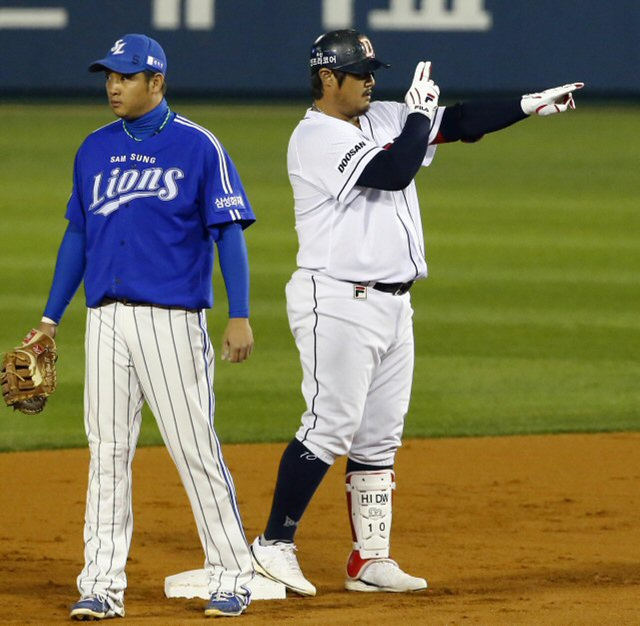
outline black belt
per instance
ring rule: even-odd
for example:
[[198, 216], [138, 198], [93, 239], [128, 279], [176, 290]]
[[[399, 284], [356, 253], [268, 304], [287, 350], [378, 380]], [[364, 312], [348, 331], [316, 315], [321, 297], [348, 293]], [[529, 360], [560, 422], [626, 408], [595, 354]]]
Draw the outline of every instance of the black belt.
[[189, 309], [184, 307], [164, 305], [153, 303], [134, 301], [125, 298], [117, 299], [106, 297], [101, 302], [99, 306], [104, 306], [117, 303], [127, 306], [136, 307], [140, 306], [145, 307], [152, 307], [169, 310], [183, 310], [194, 313], [198, 312], [198, 309]]
[[357, 282], [354, 284], [370, 287], [379, 291], [392, 294], [393, 295], [402, 295], [408, 292], [416, 281], [410, 281], [403, 283], [384, 283], [371, 281], [367, 282]]

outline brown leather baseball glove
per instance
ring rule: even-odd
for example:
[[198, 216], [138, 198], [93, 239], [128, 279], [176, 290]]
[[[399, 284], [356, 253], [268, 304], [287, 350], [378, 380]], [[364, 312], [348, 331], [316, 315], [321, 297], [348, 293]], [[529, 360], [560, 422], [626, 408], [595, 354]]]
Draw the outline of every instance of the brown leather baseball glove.
[[21, 345], [4, 354], [0, 379], [4, 401], [10, 407], [27, 414], [36, 414], [42, 411], [47, 401], [47, 397], [53, 393], [56, 387], [56, 369], [57, 351], [54, 339], [33, 328], [24, 339]]

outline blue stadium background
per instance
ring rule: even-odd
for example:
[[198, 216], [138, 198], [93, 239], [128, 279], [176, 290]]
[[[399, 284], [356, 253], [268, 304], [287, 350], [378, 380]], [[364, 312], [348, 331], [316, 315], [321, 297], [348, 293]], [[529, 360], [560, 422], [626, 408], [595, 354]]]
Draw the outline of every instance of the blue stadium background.
[[104, 53], [122, 33], [143, 31], [162, 42], [169, 60], [168, 80], [173, 95], [258, 98], [305, 97], [308, 91], [307, 56], [310, 43], [323, 31], [350, 26], [367, 33], [374, 42], [378, 56], [394, 66], [378, 81], [379, 93], [403, 94], [417, 60], [432, 60], [436, 79], [444, 93], [496, 93], [529, 91], [580, 79], [589, 86], [583, 94], [635, 98], [640, 97], [640, 1], [634, 0], [393, 0], [0, 0], [0, 95], [52, 95], [67, 96], [102, 91], [102, 82], [86, 70], [88, 63]]

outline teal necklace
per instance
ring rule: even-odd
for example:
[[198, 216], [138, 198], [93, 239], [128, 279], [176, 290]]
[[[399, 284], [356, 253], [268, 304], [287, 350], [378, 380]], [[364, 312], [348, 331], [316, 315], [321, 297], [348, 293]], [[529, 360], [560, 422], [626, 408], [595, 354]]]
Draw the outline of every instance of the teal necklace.
[[[150, 136], [154, 136], [160, 133], [169, 121], [172, 111], [168, 106], [167, 111], [165, 116], [161, 124]], [[137, 142], [141, 142], [145, 138], [139, 138], [134, 135], [129, 129], [124, 119], [122, 119], [122, 123], [124, 132], [132, 139]]]

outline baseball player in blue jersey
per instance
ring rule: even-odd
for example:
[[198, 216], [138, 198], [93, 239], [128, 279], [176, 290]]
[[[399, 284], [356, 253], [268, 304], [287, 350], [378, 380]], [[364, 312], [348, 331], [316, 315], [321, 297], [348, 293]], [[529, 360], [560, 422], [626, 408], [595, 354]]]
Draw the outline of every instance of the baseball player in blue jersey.
[[303, 575], [296, 556], [295, 533], [306, 507], [330, 466], [340, 456], [347, 455], [345, 487], [353, 542], [346, 569], [345, 589], [357, 592], [404, 592], [425, 590], [427, 580], [406, 574], [390, 555], [393, 491], [396, 485], [394, 463], [409, 405], [414, 362], [414, 347], [410, 290], [416, 280], [426, 278], [427, 270], [421, 215], [414, 179], [421, 166], [430, 165], [438, 144], [459, 141], [471, 142], [533, 115], [548, 115], [574, 109], [572, 92], [583, 85], [578, 82], [533, 94], [500, 100], [461, 103], [450, 107], [438, 107], [439, 89], [430, 77], [430, 62], [419, 62], [404, 102], [371, 102], [375, 71], [388, 66], [376, 58], [369, 38], [353, 30], [336, 30], [319, 37], [311, 47], [310, 66], [313, 103], [290, 137], [287, 168], [294, 195], [296, 227], [299, 241], [298, 268], [286, 287], [288, 320], [299, 351], [303, 374], [302, 389], [306, 404], [301, 426], [282, 455], [271, 511], [264, 532], [251, 545], [256, 570], [305, 596], [315, 595], [316, 587]]
[[235, 166], [214, 134], [170, 109], [164, 97], [167, 62], [162, 46], [145, 35], [129, 34], [116, 41], [105, 57], [91, 64], [90, 72], [104, 72], [109, 106], [119, 119], [91, 133], [79, 148], [75, 160], [72, 192], [67, 209], [68, 226], [60, 247], [50, 294], [39, 329], [53, 337], [67, 305], [83, 279], [88, 310], [86, 329], [85, 427], [91, 453], [84, 536], [84, 567], [77, 580], [81, 599], [71, 608], [71, 618], [82, 621], [124, 616], [125, 568], [133, 530], [131, 468], [140, 427], [143, 401], [148, 402], [189, 497], [204, 552], [211, 596], [205, 616], [241, 615], [250, 602], [249, 584], [254, 574], [249, 548], [244, 534], [232, 480], [224, 461], [214, 427], [215, 399], [213, 389], [214, 352], [207, 330], [205, 311], [213, 305], [212, 275], [215, 245], [229, 300], [229, 321], [222, 340], [222, 358], [235, 363], [248, 359], [254, 343], [249, 318], [249, 269], [243, 229], [256, 221]]

